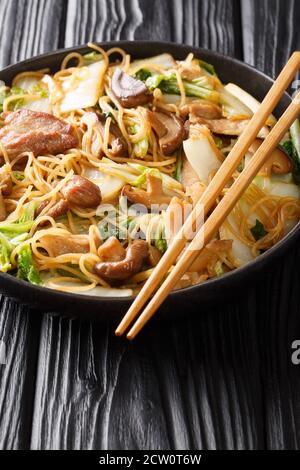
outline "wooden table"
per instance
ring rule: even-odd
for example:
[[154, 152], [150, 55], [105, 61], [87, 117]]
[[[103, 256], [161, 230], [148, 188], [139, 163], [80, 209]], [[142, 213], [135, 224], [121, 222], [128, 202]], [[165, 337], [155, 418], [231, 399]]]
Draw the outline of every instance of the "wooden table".
[[[147, 328], [135, 343], [129, 344], [113, 337], [113, 324], [98, 325], [39, 315], [6, 298], [1, 297], [0, 339], [6, 343], [7, 364], [0, 366], [0, 447], [8, 449], [244, 449], [295, 449], [300, 447], [300, 368], [291, 364], [291, 341], [300, 338], [300, 250], [295, 246], [285, 258], [241, 299], [207, 308], [199, 305], [199, 315], [175, 320], [170, 315], [168, 324]], [[71, 0], [0, 0], [0, 65], [4, 66], [40, 53], [93, 40], [130, 39], [168, 40], [203, 46], [244, 60], [274, 77], [292, 52], [300, 46], [300, 6], [297, 0]]]

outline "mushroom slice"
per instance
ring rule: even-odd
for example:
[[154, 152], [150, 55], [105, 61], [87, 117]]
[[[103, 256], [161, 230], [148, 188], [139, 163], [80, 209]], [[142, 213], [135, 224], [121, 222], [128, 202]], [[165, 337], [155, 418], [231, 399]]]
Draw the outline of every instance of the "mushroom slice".
[[163, 191], [162, 183], [161, 179], [148, 174], [146, 178], [147, 178], [147, 189], [146, 191], [126, 185], [124, 186], [122, 191], [122, 195], [127, 197], [130, 202], [144, 205], [148, 208], [151, 208], [152, 205], [156, 205], [169, 204], [171, 200], [171, 197], [166, 195]]
[[[292, 163], [290, 159], [286, 153], [281, 149], [278, 146], [272, 153], [260, 171], [259, 174], [263, 175], [270, 176], [272, 172], [275, 174], [286, 174], [291, 172], [293, 167]], [[252, 144], [249, 149], [249, 153], [253, 155], [258, 149], [262, 143], [262, 139], [256, 139]]]
[[95, 273], [100, 277], [108, 281], [108, 282], [115, 281], [122, 281], [128, 279], [139, 272], [149, 255], [148, 243], [143, 240], [136, 240], [130, 245], [129, 245], [126, 251], [126, 255], [124, 259], [120, 261], [115, 261], [101, 262], [96, 264], [94, 268]]
[[[110, 152], [115, 156], [123, 157], [127, 156], [128, 152], [128, 145], [119, 128], [113, 121], [110, 124], [108, 144], [110, 145]], [[100, 133], [102, 140], [104, 137], [105, 125], [106, 119], [103, 115], [99, 115], [93, 112], [89, 112], [84, 114], [80, 121], [89, 127], [89, 126]], [[96, 131], [93, 137], [92, 148], [92, 153], [100, 158], [102, 151], [101, 146], [101, 142]]]
[[184, 140], [185, 134], [183, 123], [181, 119], [177, 117], [174, 113], [169, 113], [165, 111], [157, 110], [152, 111], [147, 111], [147, 116], [150, 123], [159, 138], [159, 144], [161, 152], [165, 155], [170, 155], [176, 151], [180, 146]]
[[[190, 114], [190, 123], [197, 123], [206, 125], [213, 133], [217, 134], [235, 136], [239, 136], [244, 130], [249, 123], [249, 119], [236, 120], [232, 120], [224, 118], [218, 119], [206, 119], [199, 117], [194, 114]], [[259, 132], [258, 137], [264, 139], [265, 139], [269, 133], [268, 129], [265, 125]]]
[[112, 77], [111, 86], [112, 91], [117, 99], [123, 107], [127, 108], [131, 108], [151, 102], [153, 98], [152, 94], [141, 80], [136, 79], [122, 71], [120, 68], [116, 68]]

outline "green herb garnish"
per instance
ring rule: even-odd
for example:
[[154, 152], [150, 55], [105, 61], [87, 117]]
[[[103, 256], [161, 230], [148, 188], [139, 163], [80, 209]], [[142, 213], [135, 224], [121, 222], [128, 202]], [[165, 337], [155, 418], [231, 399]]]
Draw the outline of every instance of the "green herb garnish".
[[254, 226], [250, 229], [253, 236], [256, 241], [257, 241], [262, 238], [268, 233], [265, 229], [264, 225], [257, 219], [256, 220], [255, 226]]

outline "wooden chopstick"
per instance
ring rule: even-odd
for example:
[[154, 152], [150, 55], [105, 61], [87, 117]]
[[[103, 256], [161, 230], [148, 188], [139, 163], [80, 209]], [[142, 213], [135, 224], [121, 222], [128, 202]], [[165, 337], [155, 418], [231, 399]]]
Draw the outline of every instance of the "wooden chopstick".
[[[258, 110], [254, 115], [224, 162], [201, 197], [198, 202], [204, 209], [204, 215], [206, 215], [213, 205], [225, 185], [229, 180], [253, 141], [287, 88], [298, 70], [300, 66], [300, 52], [298, 51], [293, 54], [265, 97]], [[158, 286], [163, 278], [184, 248], [186, 243], [185, 233], [190, 233], [194, 226], [198, 209], [195, 207], [183, 226], [176, 235], [171, 245], [158, 264], [134, 301], [118, 327], [116, 331], [116, 335], [122, 335], [136, 317], [138, 313]]]
[[153, 315], [182, 276], [187, 270], [199, 253], [199, 252], [213, 237], [218, 229], [232, 210], [270, 155], [277, 146], [291, 125], [300, 114], [300, 92], [295, 98], [281, 117], [240, 175], [226, 193], [202, 227], [197, 233], [189, 246], [162, 285], [158, 290], [127, 335], [128, 339], [133, 339]]

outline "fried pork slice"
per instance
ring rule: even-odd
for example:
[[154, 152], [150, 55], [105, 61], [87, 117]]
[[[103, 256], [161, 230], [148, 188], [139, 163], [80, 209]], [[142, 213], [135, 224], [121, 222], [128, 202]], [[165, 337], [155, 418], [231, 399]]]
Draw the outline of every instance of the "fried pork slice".
[[0, 141], [10, 156], [13, 157], [23, 152], [28, 151], [33, 152], [35, 156], [50, 154], [55, 154], [62, 153], [67, 150], [77, 146], [78, 140], [73, 126], [50, 114], [41, 112], [37, 112], [26, 109], [22, 109], [14, 112], [3, 114], [4, 119], [4, 126], [0, 131]]

